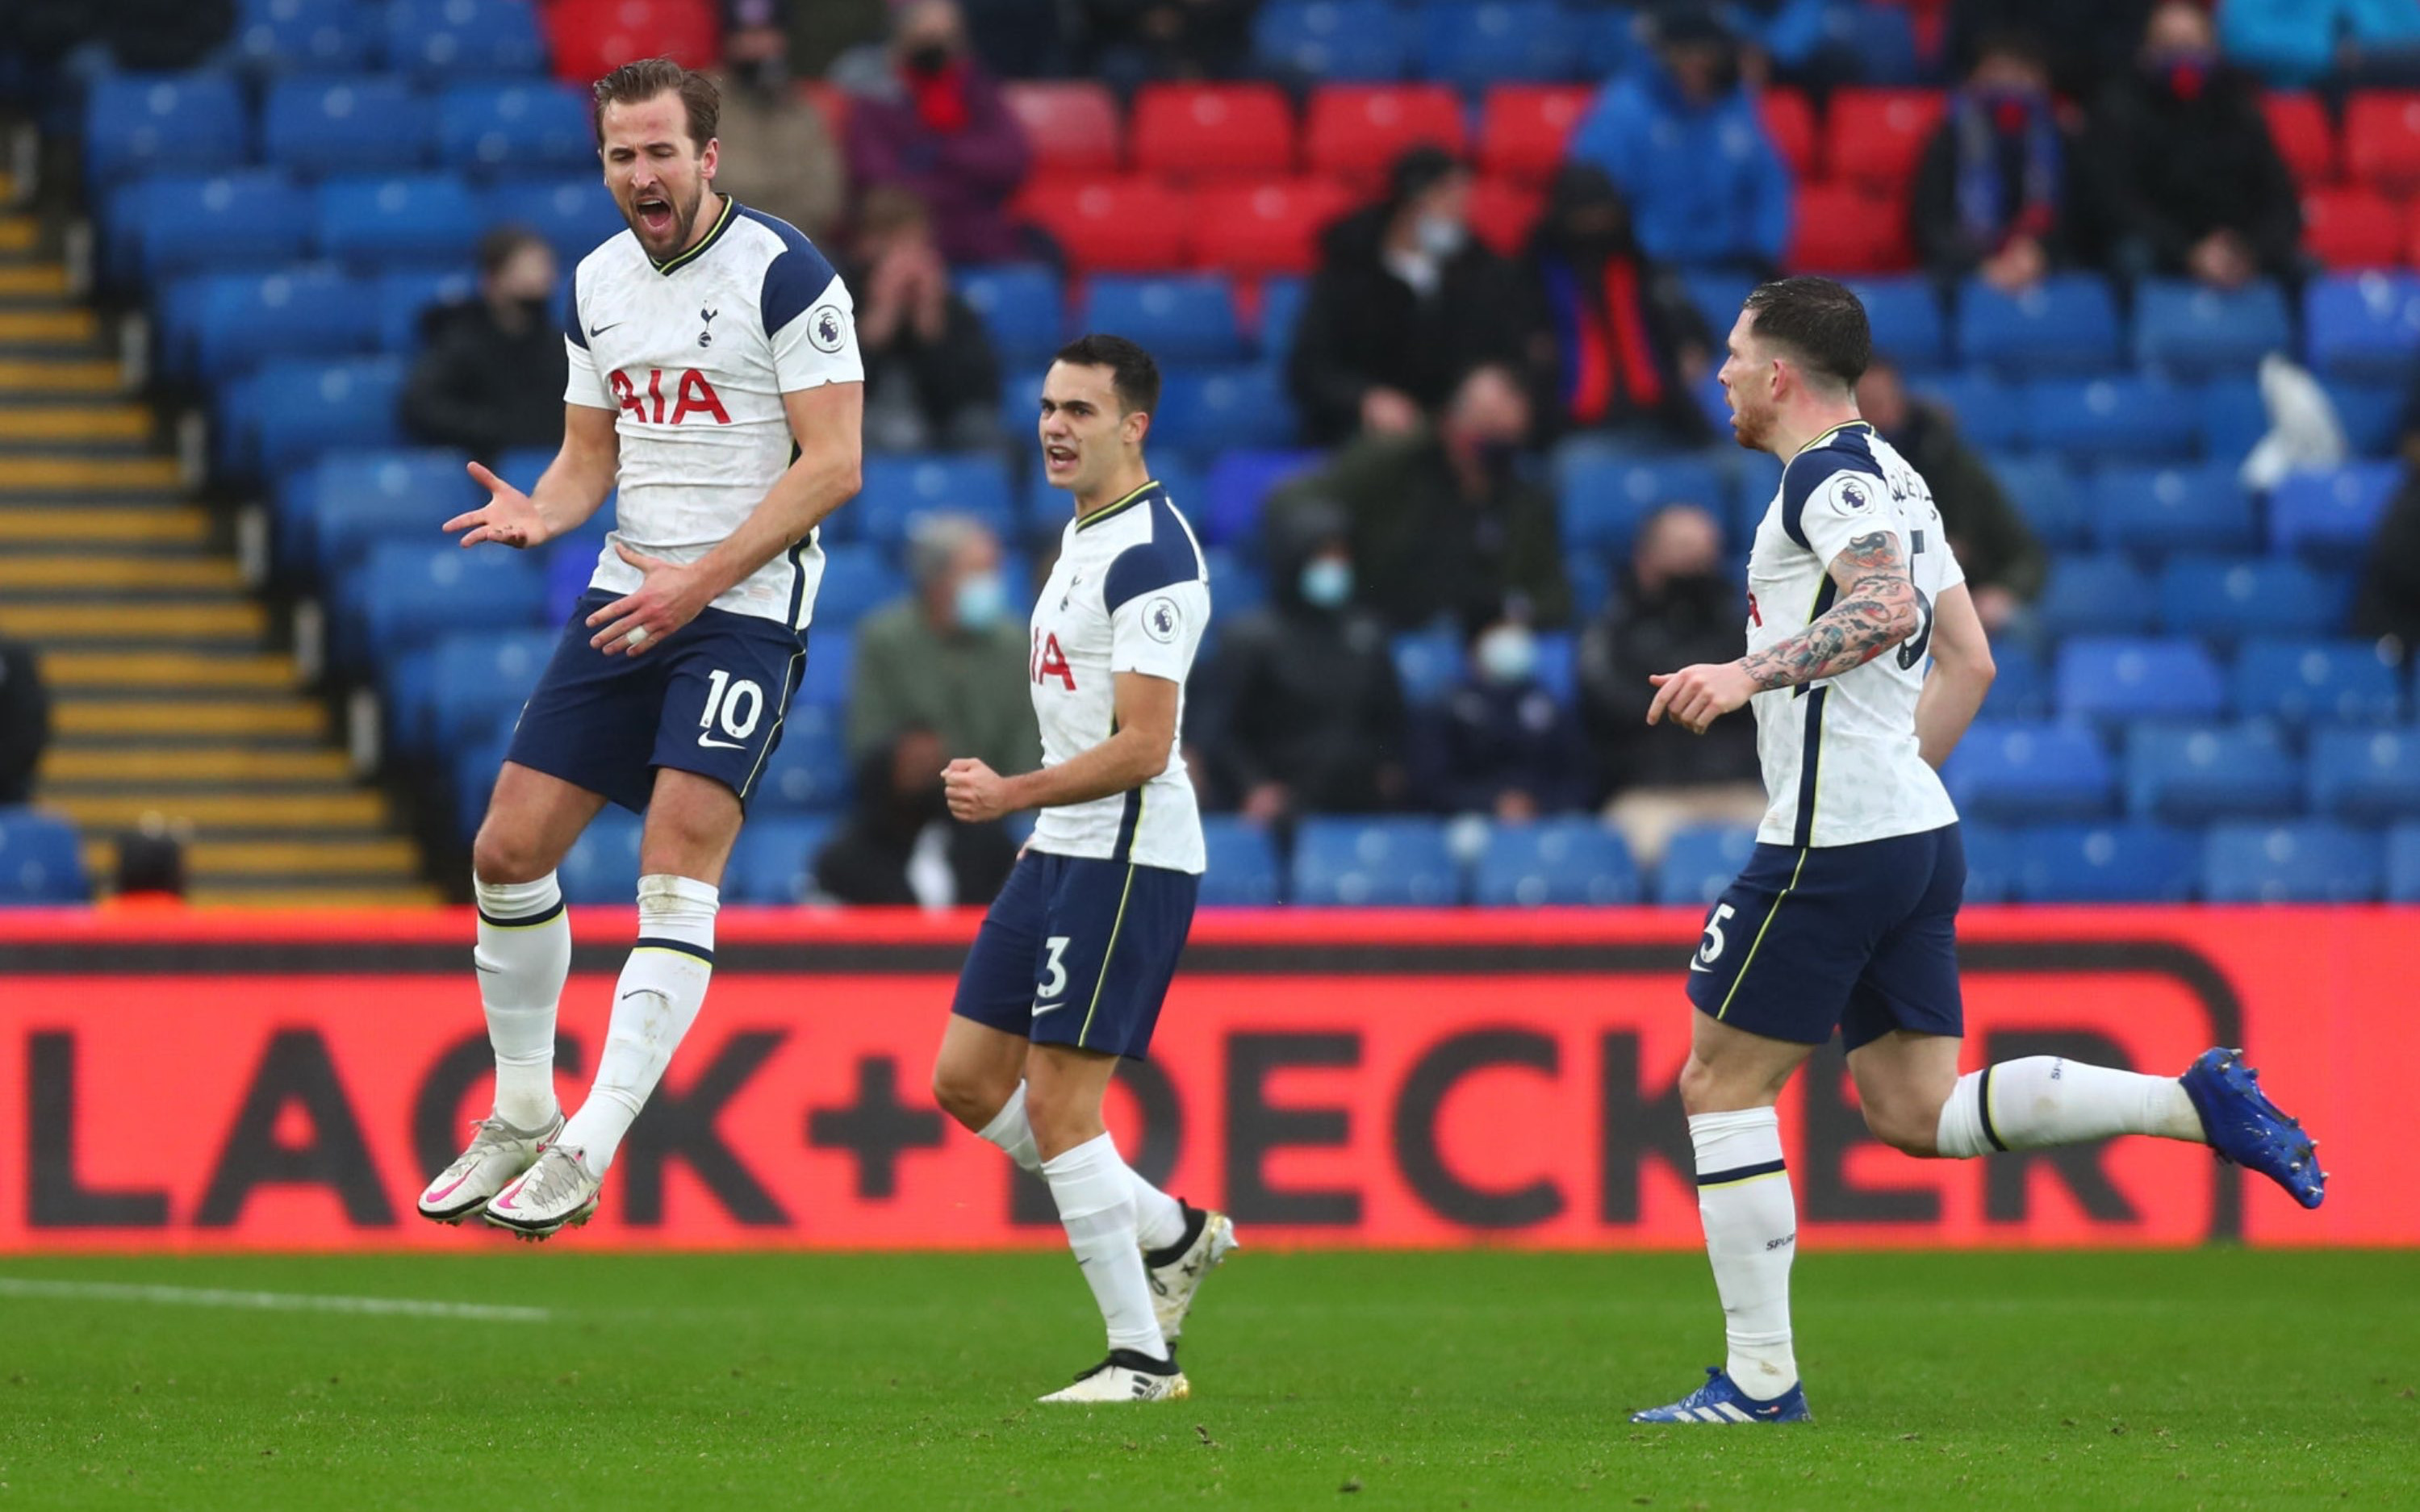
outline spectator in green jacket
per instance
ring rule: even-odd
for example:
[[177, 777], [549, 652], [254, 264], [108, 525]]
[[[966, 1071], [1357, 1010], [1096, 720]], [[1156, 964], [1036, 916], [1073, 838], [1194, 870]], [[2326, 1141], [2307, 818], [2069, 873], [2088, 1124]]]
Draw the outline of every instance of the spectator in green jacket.
[[869, 615], [858, 627], [846, 740], [853, 764], [888, 748], [904, 730], [922, 728], [937, 733], [949, 758], [974, 757], [1005, 775], [1032, 770], [1040, 764], [1039, 737], [1029, 689], [1028, 636], [1016, 605], [1022, 587], [1004, 581], [1001, 543], [985, 526], [965, 516], [940, 515], [923, 521], [908, 543], [911, 594]]

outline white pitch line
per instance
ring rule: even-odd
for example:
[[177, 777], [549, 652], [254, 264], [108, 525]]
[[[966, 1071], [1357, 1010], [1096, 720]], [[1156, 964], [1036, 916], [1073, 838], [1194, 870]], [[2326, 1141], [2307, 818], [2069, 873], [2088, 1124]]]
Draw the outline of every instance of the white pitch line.
[[551, 1312], [542, 1307], [408, 1299], [241, 1290], [156, 1285], [57, 1281], [0, 1277], [0, 1297], [124, 1302], [223, 1308], [431, 1318], [483, 1321], [539, 1323], [551, 1320]]

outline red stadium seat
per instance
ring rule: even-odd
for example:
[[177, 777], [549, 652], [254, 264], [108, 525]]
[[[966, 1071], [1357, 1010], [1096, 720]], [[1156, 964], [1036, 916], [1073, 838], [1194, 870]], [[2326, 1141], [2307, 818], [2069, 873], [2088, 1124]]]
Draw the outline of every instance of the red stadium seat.
[[1927, 141], [1945, 112], [1943, 97], [1933, 90], [1848, 88], [1835, 91], [1829, 105], [1829, 170], [1831, 177], [1896, 191], [1912, 177]]
[[1593, 91], [1584, 87], [1547, 85], [1498, 85], [1486, 92], [1477, 156], [1481, 172], [1527, 183], [1544, 183], [1561, 162], [1568, 137], [1595, 97]]
[[1294, 171], [1295, 152], [1294, 114], [1281, 89], [1267, 84], [1208, 85], [1164, 84], [1145, 85], [1136, 94], [1131, 128], [1131, 152], [1137, 171], [1188, 177], [1284, 176]]
[[1804, 93], [1785, 86], [1765, 89], [1759, 98], [1760, 114], [1778, 153], [1799, 178], [1804, 179], [1814, 173], [1818, 142], [1818, 125], [1813, 108]]
[[1834, 181], [1799, 185], [1793, 211], [1792, 235], [1783, 261], [1791, 270], [1838, 274], [1902, 271], [1914, 265], [1904, 200], [1865, 185]]
[[2354, 93], [2346, 108], [2344, 150], [2348, 174], [2353, 180], [2399, 195], [2420, 186], [2420, 92], [2381, 91]]
[[2397, 266], [2403, 261], [2406, 241], [2403, 216], [2397, 206], [2373, 190], [2357, 186], [2309, 190], [2303, 197], [2305, 248], [2330, 269], [2351, 270]]
[[1193, 250], [1199, 265], [1240, 276], [1309, 272], [1318, 264], [1318, 237], [1331, 222], [1353, 207], [1354, 197], [1346, 188], [1330, 179], [1289, 179], [1249, 185], [1213, 185], [1197, 192], [1192, 200]]
[[720, 58], [720, 15], [712, 0], [561, 0], [544, 10], [543, 22], [557, 77], [583, 87], [631, 59], [663, 54], [691, 68], [711, 68]]
[[1306, 151], [1311, 171], [1374, 183], [1403, 151], [1427, 142], [1460, 154], [1465, 146], [1465, 128], [1460, 100], [1450, 88], [1439, 85], [1327, 85], [1311, 95], [1306, 131]]
[[1187, 236], [1187, 200], [1156, 179], [1143, 177], [1102, 176], [1084, 177], [1044, 177], [1031, 180], [1013, 204], [1013, 213], [1047, 230], [1060, 243], [1076, 270], [1154, 271], [1180, 267]]
[[1495, 177], [1481, 177], [1473, 184], [1467, 211], [1472, 231], [1491, 249], [1507, 257], [1522, 254], [1544, 209], [1544, 193], [1541, 188]]
[[1032, 157], [1032, 170], [1037, 176], [1114, 173], [1121, 165], [1121, 131], [1117, 102], [1107, 87], [1095, 82], [1012, 82], [1002, 85], [1003, 100], [1025, 131]]
[[2324, 107], [2316, 97], [2306, 93], [2273, 91], [2263, 96], [2262, 106], [2273, 139], [2299, 183], [2304, 186], [2331, 183], [2336, 178], [2336, 147], [2334, 129]]

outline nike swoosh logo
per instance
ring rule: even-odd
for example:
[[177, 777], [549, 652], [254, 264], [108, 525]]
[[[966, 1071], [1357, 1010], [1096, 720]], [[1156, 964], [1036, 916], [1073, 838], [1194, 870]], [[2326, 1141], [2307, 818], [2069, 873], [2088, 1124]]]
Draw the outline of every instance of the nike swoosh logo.
[[589, 334], [592, 339], [614, 329], [624, 322], [615, 322], [605, 326], [590, 328]]
[[1713, 968], [1693, 959], [1690, 964], [1689, 970], [1694, 973], [1711, 973]]
[[1039, 1017], [1065, 1007], [1066, 1003], [1063, 1002], [1045, 1004], [1035, 1003], [1030, 1011], [1032, 1017]]
[[719, 740], [707, 735], [702, 735], [698, 739], [698, 743], [702, 748], [712, 748], [743, 749], [744, 746], [738, 742]]

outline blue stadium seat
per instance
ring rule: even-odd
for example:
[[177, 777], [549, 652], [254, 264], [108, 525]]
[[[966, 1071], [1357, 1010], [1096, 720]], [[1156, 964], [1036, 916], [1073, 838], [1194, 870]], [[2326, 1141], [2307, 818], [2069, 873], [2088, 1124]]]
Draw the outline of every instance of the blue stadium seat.
[[788, 904], [808, 902], [814, 890], [814, 863], [841, 824], [832, 816], [784, 814], [751, 816], [735, 844], [725, 884], [725, 900], [752, 904]]
[[1746, 865], [1756, 842], [1754, 826], [1688, 826], [1674, 832], [1655, 871], [1652, 901], [1662, 904], [1710, 907]]
[[2099, 738], [2087, 725], [1993, 720], [1976, 722], [1947, 764], [1942, 776], [1961, 811], [1983, 822], [2014, 824], [2096, 819], [2108, 812], [2115, 782], [2111, 764]]
[[1277, 852], [1267, 827], [1233, 815], [1207, 815], [1202, 820], [1207, 865], [1201, 883], [1200, 903], [1210, 906], [1267, 906], [1280, 902], [1280, 869]]
[[2117, 466], [2102, 470], [2093, 483], [2091, 514], [2100, 546], [2157, 558], [2182, 551], [2237, 552], [2258, 549], [2253, 500], [2237, 480], [2234, 468], [2224, 463], [2176, 467]]
[[563, 264], [566, 277], [580, 259], [628, 227], [610, 194], [593, 174], [584, 177], [502, 182], [479, 194], [477, 220], [481, 229], [508, 222], [526, 225], [548, 242]]
[[311, 174], [417, 170], [430, 161], [436, 124], [434, 102], [396, 76], [367, 74], [347, 77], [278, 80], [268, 90], [263, 117], [264, 155], [267, 162]]
[[1559, 516], [1561, 534], [1567, 549], [1602, 552], [1617, 560], [1627, 558], [1639, 525], [1658, 510], [1674, 502], [1697, 503], [1722, 519], [1725, 490], [1720, 475], [1709, 461], [1693, 454], [1662, 456], [1621, 455], [1581, 442], [1563, 448], [1557, 460], [1561, 505]]
[[1562, 561], [1565, 577], [1572, 589], [1575, 622], [1585, 625], [1603, 612], [1612, 597], [1614, 572], [1609, 559], [1602, 552], [1565, 552]]
[[352, 265], [371, 268], [462, 264], [471, 260], [484, 227], [469, 188], [454, 174], [336, 177], [318, 190], [317, 238], [322, 255]]
[[1903, 86], [1920, 84], [1930, 78], [1913, 14], [1908, 8], [1883, 0], [1863, 0], [1859, 3], [1827, 8], [1823, 17], [1825, 33], [1857, 59], [1859, 82], [1869, 85]]
[[474, 82], [454, 85], [438, 100], [438, 140], [440, 162], [457, 168], [517, 174], [575, 170], [596, 164], [597, 149], [588, 94], [545, 80], [508, 83]]
[[2154, 279], [2142, 284], [2135, 295], [2133, 349], [2137, 363], [2171, 378], [2192, 379], [2226, 373], [2250, 374], [2271, 351], [2292, 352], [2290, 320], [2283, 294], [2275, 285], [2262, 281], [2229, 293], [2183, 280]]
[[2180, 903], [2190, 900], [2200, 874], [2200, 844], [2195, 835], [2159, 825], [2131, 823], [2098, 825], [2045, 825], [2020, 833], [2016, 899], [2031, 903]]
[[376, 545], [350, 577], [343, 600], [357, 609], [366, 643], [352, 641], [349, 648], [387, 654], [458, 631], [519, 629], [538, 625], [543, 616], [545, 588], [540, 565], [526, 554], [509, 551], [467, 550], [449, 543], [430, 545], [391, 542]]
[[795, 702], [783, 717], [780, 744], [767, 763], [754, 797], [757, 805], [769, 811], [833, 811], [846, 807], [852, 790], [854, 773], [845, 741], [845, 715], [839, 708]]
[[1260, 364], [1174, 370], [1164, 377], [1161, 413], [1155, 418], [1154, 438], [1163, 445], [1207, 453], [1224, 448], [1273, 448], [1292, 445], [1296, 425], [1293, 404], [1276, 369]]
[[1312, 450], [1288, 449], [1274, 451], [1233, 451], [1220, 454], [1212, 464], [1205, 485], [1205, 496], [1195, 504], [1191, 519], [1203, 543], [1256, 548], [1260, 540], [1263, 507], [1269, 493], [1281, 483], [1318, 465], [1325, 454]]
[[[1628, 7], [1577, 8], [1574, 19], [1580, 31], [1583, 52], [1583, 77], [1610, 80], [1627, 72], [1637, 61], [1642, 51], [1635, 12]], [[1737, 312], [1735, 302], [1732, 313], [1717, 330], [1725, 330]]]
[[208, 275], [194, 282], [190, 330], [164, 330], [165, 365], [176, 375], [213, 384], [252, 367], [267, 357], [333, 357], [367, 348], [373, 342], [375, 311], [366, 286], [329, 267], [305, 264], [285, 273]]
[[2078, 637], [2066, 641], [2057, 652], [2056, 708], [2059, 715], [2104, 721], [2135, 717], [2209, 717], [2220, 714], [2226, 700], [2220, 666], [2200, 641], [2191, 640]]
[[2312, 366], [2327, 378], [2392, 385], [2399, 393], [2407, 381], [2413, 347], [2420, 339], [2420, 277], [2403, 273], [2366, 272], [2327, 276], [2311, 282], [2305, 292], [2306, 344]]
[[2282, 481], [2270, 497], [2270, 538], [2273, 548], [2335, 562], [2356, 560], [2367, 552], [2386, 507], [2402, 485], [2403, 470], [2398, 462], [2352, 463], [2329, 471], [2296, 471]]
[[2169, 561], [2161, 571], [2158, 591], [2161, 625], [2170, 632], [2229, 640], [2257, 636], [2324, 636], [2339, 630], [2346, 610], [2345, 582], [2291, 560], [2186, 557]]
[[85, 903], [90, 895], [75, 825], [62, 817], [29, 807], [0, 808], [0, 906], [66, 905]]
[[1465, 651], [1460, 634], [1450, 627], [1435, 627], [1424, 630], [1396, 634], [1390, 640], [1391, 656], [1404, 697], [1410, 703], [1419, 707], [1438, 702], [1459, 682], [1465, 670]]
[[2420, 903], [2420, 823], [2398, 825], [2390, 832], [2387, 840], [2385, 901], [2399, 903]]
[[2026, 434], [2035, 448], [2065, 454], [2071, 462], [2134, 460], [2155, 462], [2190, 460], [2200, 448], [2200, 427], [2191, 391], [2140, 378], [2115, 378], [2083, 380], [2048, 378], [2027, 386], [2023, 395]]
[[1978, 280], [1969, 280], [1960, 291], [1956, 320], [1958, 348], [1962, 362], [2013, 378], [2056, 375], [2096, 375], [2120, 365], [2119, 326], [2116, 305], [2106, 281], [2093, 274], [2055, 274], [2018, 295], [2006, 294]]
[[1921, 376], [1949, 365], [1950, 358], [1940, 303], [1931, 280], [1920, 275], [1846, 281], [1866, 307], [1874, 351], [1894, 360], [1906, 373]]
[[2407, 729], [2323, 728], [2314, 733], [2311, 745], [2310, 795], [2312, 810], [2322, 815], [2366, 825], [2389, 820], [2420, 819], [2420, 730]]
[[1253, 21], [1253, 52], [1263, 67], [1276, 72], [1334, 82], [1395, 80], [1404, 74], [1410, 54], [1408, 29], [1397, 8], [1382, 0], [1273, 0], [1259, 10]]
[[2047, 717], [2052, 705], [2052, 679], [2038, 652], [2023, 638], [2011, 637], [1992, 645], [1996, 673], [1986, 694], [1982, 713], [1996, 720], [2027, 720]]
[[2028, 455], [2003, 454], [1986, 457], [1987, 465], [2003, 490], [2045, 547], [2057, 551], [2082, 548], [2089, 542], [2092, 519], [2085, 504], [2085, 493], [2057, 456], [2044, 454]]
[[868, 456], [862, 466], [862, 491], [848, 508], [868, 540], [893, 547], [907, 540], [920, 517], [945, 513], [970, 515], [983, 521], [1004, 538], [1016, 535], [1016, 509], [1006, 467], [995, 454], [972, 453]]
[[234, 62], [249, 69], [271, 73], [292, 69], [325, 73], [363, 68], [371, 54], [374, 9], [350, 0], [243, 0], [228, 51]]
[[1312, 817], [1300, 824], [1294, 842], [1292, 900], [1299, 906], [1444, 906], [1460, 902], [1460, 872], [1440, 821], [1418, 818], [1351, 819]]
[[2060, 555], [2054, 558], [2045, 590], [2036, 603], [2034, 614], [2043, 634], [2055, 638], [2081, 634], [2125, 634], [2149, 631], [2156, 610], [2152, 580], [2120, 554]]
[[310, 564], [324, 580], [356, 562], [380, 540], [409, 540], [424, 545], [442, 543], [440, 528], [447, 518], [479, 504], [486, 496], [466, 474], [466, 455], [448, 448], [333, 453], [292, 479], [294, 486], [279, 491], [278, 527], [279, 562], [289, 569]]
[[2237, 462], [2271, 429], [2267, 407], [2256, 378], [2223, 376], [2196, 387], [2181, 387], [2176, 391], [2193, 409], [2201, 454], [2220, 463]]
[[867, 614], [909, 592], [907, 576], [892, 563], [891, 551], [871, 542], [825, 545], [826, 565], [814, 607], [813, 625], [818, 633], [825, 628], [852, 626]]
[[2382, 878], [2382, 844], [2379, 838], [2322, 821], [2282, 825], [2224, 824], [2211, 827], [2204, 840], [2202, 893], [2211, 903], [2287, 902], [2344, 903], [2371, 901], [2379, 894]]
[[1423, 28], [1419, 72], [1428, 79], [1475, 92], [1502, 82], [1556, 81], [1572, 75], [1579, 59], [1581, 34], [1571, 14], [1550, 0], [1495, 0], [1491, 3], [1437, 4], [1419, 8]]
[[1100, 275], [1088, 279], [1079, 326], [1088, 331], [1116, 331], [1145, 347], [1164, 367], [1188, 363], [1232, 363], [1242, 359], [1245, 346], [1232, 287], [1223, 276], [1207, 273], [1158, 275]]
[[383, 273], [376, 281], [377, 333], [380, 349], [408, 355], [419, 347], [422, 322], [433, 306], [465, 301], [476, 295], [476, 274], [468, 269], [449, 270], [410, 270]]
[[534, 8], [523, 0], [387, 0], [385, 55], [392, 68], [433, 81], [449, 80], [467, 74], [516, 76], [541, 73], [547, 59]]
[[[484, 818], [502, 765], [509, 748], [509, 733], [500, 733], [487, 741], [469, 746], [452, 753], [436, 753], [445, 767], [452, 794], [458, 838], [466, 847], [472, 843]], [[427, 660], [431, 654], [425, 650], [411, 655]]]
[[83, 134], [84, 167], [88, 186], [98, 190], [137, 174], [169, 168], [221, 171], [249, 158], [249, 116], [238, 81], [230, 74], [205, 71], [182, 74], [131, 72], [102, 75], [92, 83], [85, 100]]
[[1210, 639], [1215, 637], [1221, 624], [1266, 605], [1270, 587], [1267, 576], [1255, 563], [1226, 548], [1205, 548], [1203, 552], [1213, 597], [1214, 612], [1211, 624], [1205, 630], [1205, 641], [1197, 656], [1197, 666], [1207, 662], [1211, 654]]
[[254, 460], [263, 475], [271, 477], [333, 449], [394, 447], [403, 443], [397, 414], [405, 372], [400, 361], [390, 356], [331, 362], [314, 360], [274, 361], [265, 365], [256, 379], [256, 400], [260, 407]]
[[2006, 903], [2015, 891], [2020, 857], [2016, 831], [1992, 825], [1962, 824], [1962, 845], [1967, 869], [1962, 899], [1968, 904]]
[[1976, 449], [1988, 453], [2016, 450], [2031, 442], [2030, 416], [2025, 391], [2002, 382], [1984, 371], [1962, 368], [1919, 378], [1914, 385], [1918, 393], [1944, 406], [1957, 422], [1962, 436]]
[[854, 667], [854, 638], [852, 629], [831, 627], [811, 630], [809, 654], [799, 690], [793, 697], [793, 709], [808, 706], [837, 710], [846, 706]]
[[1492, 826], [1478, 862], [1473, 901], [1483, 906], [1606, 905], [1637, 903], [1640, 890], [1639, 873], [1621, 835], [1592, 819], [1571, 818]]
[[1578, 701], [1577, 670], [1577, 638], [1568, 631], [1541, 630], [1534, 635], [1537, 660], [1534, 674], [1535, 680], [1559, 703], [1568, 709], [1576, 708]]
[[[1739, 316], [1745, 299], [1756, 285], [1753, 276], [1730, 269], [1698, 267], [1679, 270], [1683, 293], [1711, 331], [1718, 336], [1728, 332]], [[1720, 392], [1718, 386], [1715, 392], [1718, 404]]]
[[2399, 384], [2326, 380], [2322, 386], [2335, 408], [2350, 446], [2356, 455], [2377, 457], [2394, 452], [2400, 432], [2405, 396]]
[[2302, 812], [2304, 789], [2304, 766], [2273, 726], [2258, 724], [2197, 726], [2149, 723], [2132, 728], [2127, 738], [2127, 808], [2136, 819], [2197, 825], [2214, 819], [2289, 817]]
[[1254, 335], [1256, 348], [1264, 361], [1282, 369], [1290, 358], [1294, 337], [1310, 281], [1298, 275], [1269, 275], [1260, 283], [1259, 314]]
[[561, 638], [557, 629], [533, 628], [445, 636], [433, 649], [428, 733], [434, 750], [452, 750], [503, 730], [507, 731], [536, 686]]
[[630, 905], [636, 902], [639, 855], [643, 825], [640, 816], [610, 805], [598, 813], [561, 864], [557, 878], [566, 901], [576, 905]]
[[[1038, 263], [961, 269], [955, 275], [957, 291], [982, 320], [1002, 363], [1014, 369], [1047, 363], [1068, 337], [1059, 279], [1050, 269]], [[1036, 387], [1017, 393], [1023, 404], [1016, 413], [1019, 433], [1033, 421]]]
[[2232, 707], [2241, 717], [2276, 719], [2291, 725], [2391, 723], [2403, 717], [2405, 706], [2396, 665], [2381, 656], [2377, 645], [2362, 641], [2266, 640], [2248, 641], [2240, 652], [2232, 676]]
[[302, 256], [309, 246], [313, 219], [311, 197], [278, 171], [253, 169], [213, 175], [159, 174], [128, 185], [113, 217], [112, 271], [150, 284], [194, 272], [273, 268]]

